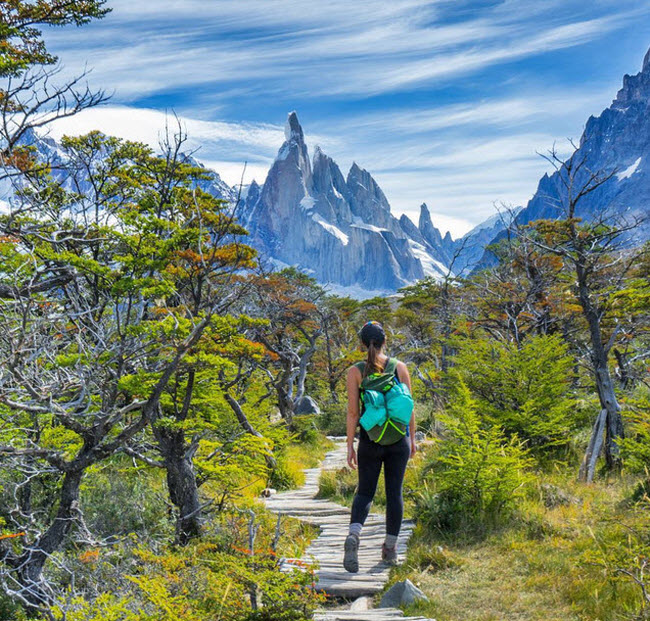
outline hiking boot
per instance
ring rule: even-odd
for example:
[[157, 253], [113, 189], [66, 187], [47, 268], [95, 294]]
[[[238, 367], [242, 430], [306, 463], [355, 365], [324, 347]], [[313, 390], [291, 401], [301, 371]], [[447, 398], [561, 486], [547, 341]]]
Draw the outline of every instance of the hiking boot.
[[357, 573], [359, 570], [358, 555], [359, 543], [359, 539], [358, 535], [352, 533], [347, 536], [344, 546], [344, 558], [343, 563], [345, 570], [351, 573]]
[[388, 548], [386, 544], [382, 544], [382, 561], [389, 565], [393, 566], [398, 565], [398, 559], [396, 547]]

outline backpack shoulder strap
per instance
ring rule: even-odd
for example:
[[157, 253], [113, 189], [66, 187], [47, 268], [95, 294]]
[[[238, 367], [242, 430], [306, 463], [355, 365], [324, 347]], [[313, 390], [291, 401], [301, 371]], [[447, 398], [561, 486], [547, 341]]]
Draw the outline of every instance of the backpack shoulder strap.
[[387, 362], [386, 366], [383, 373], [393, 375], [397, 377], [397, 368], [398, 360], [395, 358], [389, 358]]

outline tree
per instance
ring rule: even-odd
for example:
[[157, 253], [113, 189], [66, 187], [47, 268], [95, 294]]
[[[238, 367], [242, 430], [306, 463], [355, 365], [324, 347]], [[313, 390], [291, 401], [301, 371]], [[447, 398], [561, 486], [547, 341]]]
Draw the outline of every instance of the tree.
[[10, 0], [2, 3], [0, 7], [0, 40], [3, 44], [0, 48], [0, 77], [16, 76], [35, 65], [53, 65], [58, 59], [48, 51], [39, 28], [43, 26], [60, 26], [72, 24], [79, 26], [87, 23], [93, 19], [104, 17], [110, 10], [106, 6], [106, 0], [41, 0], [34, 2], [23, 0]]
[[266, 347], [269, 356], [261, 367], [268, 376], [269, 390], [264, 398], [274, 394], [281, 417], [293, 428], [293, 405], [305, 394], [305, 381], [309, 365], [322, 331], [318, 320], [317, 303], [324, 295], [323, 289], [310, 277], [292, 268], [288, 268], [277, 273], [263, 274], [255, 279], [254, 298], [246, 309], [251, 316], [266, 319], [269, 323], [256, 331], [254, 338]]
[[65, 181], [40, 172], [18, 195], [15, 210], [1, 218], [3, 264], [0, 274], [0, 303], [2, 378], [0, 382], [1, 466], [13, 490], [14, 505], [5, 509], [3, 517], [18, 538], [0, 542], [1, 578], [6, 591], [28, 606], [45, 611], [54, 598], [54, 587], [43, 577], [43, 567], [75, 527], [84, 523], [78, 503], [81, 481], [88, 470], [126, 446], [162, 415], [166, 390], [205, 333], [237, 295], [238, 271], [250, 264], [255, 253], [239, 241], [245, 232], [233, 219], [226, 206], [195, 187], [204, 172], [180, 160], [178, 135], [169, 152], [159, 158], [145, 145], [105, 137], [95, 132], [81, 138], [67, 138], [61, 143], [72, 165]]
[[358, 346], [359, 338], [354, 323], [359, 307], [359, 303], [351, 298], [334, 296], [326, 296], [317, 307], [325, 348], [315, 353], [317, 367], [326, 377], [331, 402], [336, 404], [340, 402], [339, 386], [349, 366], [359, 359]]
[[570, 313], [567, 307], [560, 277], [563, 263], [560, 258], [545, 253], [523, 235], [512, 234], [489, 248], [499, 261], [494, 268], [480, 272], [468, 280], [467, 287], [468, 301], [472, 308], [470, 315], [473, 324], [480, 327], [498, 340], [515, 343], [520, 347], [529, 336], [552, 334], [566, 328]]
[[523, 344], [486, 338], [479, 333], [470, 338], [457, 337], [454, 364], [455, 377], [461, 377], [477, 404], [483, 418], [493, 425], [499, 426], [509, 437], [517, 436], [539, 457], [546, 455], [556, 447], [566, 446], [581, 421], [572, 387], [573, 357], [569, 354], [568, 347], [558, 335], [548, 336], [530, 336]]
[[589, 222], [583, 222], [577, 213], [584, 198], [598, 190], [616, 174], [616, 170], [606, 172], [589, 170], [585, 162], [586, 155], [578, 151], [564, 162], [553, 149], [547, 159], [556, 168], [559, 198], [555, 203], [563, 218], [555, 220], [541, 220], [530, 224], [524, 236], [544, 252], [561, 258], [572, 279], [571, 290], [578, 303], [587, 326], [589, 357], [602, 410], [594, 425], [592, 436], [579, 476], [589, 482], [593, 479], [596, 461], [601, 449], [603, 430], [605, 434], [604, 447], [607, 468], [620, 469], [618, 439], [624, 437], [623, 419], [609, 365], [609, 356], [619, 336], [622, 324], [612, 303], [612, 294], [623, 288], [627, 276], [644, 250], [631, 248], [626, 236], [641, 224], [638, 218], [628, 219], [612, 216], [605, 205]]
[[[47, 50], [40, 28], [44, 26], [82, 25], [105, 16], [111, 10], [106, 7], [106, 0], [40, 0], [36, 2], [21, 0], [11, 0], [0, 5], [0, 112], [2, 119], [0, 126], [0, 162], [4, 167], [4, 173], [0, 176], [15, 178], [21, 183], [26, 182], [25, 175], [37, 173], [33, 169], [38, 159], [32, 145], [35, 129], [44, 127], [57, 119], [74, 115], [84, 109], [95, 106], [107, 99], [102, 91], [93, 92], [84, 82], [87, 72], [61, 84], [54, 83], [59, 70], [55, 65], [58, 59]], [[52, 162], [45, 162], [40, 159], [39, 166], [43, 170], [52, 166]]]

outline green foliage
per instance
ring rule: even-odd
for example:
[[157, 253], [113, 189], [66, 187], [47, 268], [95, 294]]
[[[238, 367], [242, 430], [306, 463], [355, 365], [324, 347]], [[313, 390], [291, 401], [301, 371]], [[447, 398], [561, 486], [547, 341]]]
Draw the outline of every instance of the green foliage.
[[635, 474], [644, 474], [650, 481], [650, 391], [645, 387], [639, 389], [637, 394], [626, 401], [627, 410], [625, 412], [628, 424], [627, 437], [618, 441], [625, 469]]
[[650, 500], [646, 497], [643, 503], [636, 507], [631, 515], [626, 519], [614, 518], [610, 519], [606, 529], [600, 529], [596, 532], [590, 531], [595, 544], [582, 555], [581, 562], [586, 565], [595, 565], [601, 567], [612, 591], [612, 598], [618, 598], [621, 611], [632, 619], [650, 619], [650, 579], [648, 575], [648, 565], [650, 561], [650, 526], [647, 520], [648, 511], [650, 511]]
[[507, 438], [495, 424], [484, 428], [478, 412], [478, 404], [461, 378], [457, 376], [454, 383], [449, 412], [440, 417], [446, 428], [446, 437], [438, 443], [423, 470], [423, 488], [416, 497], [416, 513], [420, 521], [430, 529], [453, 530], [470, 526], [482, 529], [501, 524], [514, 512], [518, 498], [522, 497], [522, 487], [531, 480], [527, 470], [532, 464], [525, 447], [515, 434]]
[[118, 594], [104, 592], [92, 599], [78, 597], [54, 609], [54, 618], [71, 621], [202, 621], [207, 618], [215, 618], [224, 621], [264, 621], [274, 619], [289, 621], [307, 621], [321, 598], [311, 588], [314, 579], [311, 572], [296, 569], [291, 574], [279, 571], [275, 557], [267, 554], [251, 555], [244, 552], [229, 551], [210, 543], [203, 543], [182, 551], [155, 554], [143, 549], [135, 552], [140, 562], [136, 573], [126, 577], [127, 581]]
[[269, 486], [278, 490], [295, 488], [301, 486], [305, 481], [304, 469], [317, 467], [327, 451], [332, 447], [331, 442], [314, 430], [309, 423], [297, 436], [304, 438], [301, 442], [296, 442], [296, 436], [291, 443], [285, 443], [276, 455], [276, 464], [269, 474]]
[[574, 362], [566, 344], [557, 336], [530, 337], [519, 349], [516, 344], [491, 340], [486, 338], [458, 339], [455, 360], [456, 369], [469, 389], [480, 413], [488, 421], [501, 427], [508, 436], [516, 436], [538, 455], [542, 455], [555, 447], [568, 445], [572, 434], [585, 422], [585, 415], [578, 410], [577, 401], [571, 386]]
[[21, 621], [25, 619], [21, 609], [16, 603], [0, 592], [0, 618], [4, 621]]
[[[357, 488], [358, 478], [357, 472], [346, 467], [337, 470], [323, 471], [320, 476], [319, 483], [318, 497], [332, 499], [347, 505], [350, 505]], [[385, 494], [381, 485], [379, 485], [373, 503], [376, 507], [385, 505]]]
[[342, 401], [339, 403], [326, 403], [321, 409], [321, 414], [318, 420], [318, 425], [321, 430], [328, 435], [341, 436], [345, 435], [346, 431], [346, 407]]
[[[170, 532], [169, 516], [164, 504], [165, 492], [162, 473], [159, 469], [149, 469], [141, 467], [134, 467], [132, 461], [121, 457], [99, 467], [95, 467], [88, 472], [81, 489], [81, 506], [86, 524], [92, 533], [99, 537], [115, 540], [133, 533], [143, 538], [151, 537], [155, 538], [169, 536]], [[119, 512], [114, 509], [120, 507]]]
[[0, 76], [4, 77], [17, 75], [32, 65], [56, 63], [57, 58], [47, 50], [38, 27], [45, 26], [57, 26], [69, 24], [81, 25], [95, 18], [102, 18], [108, 11], [105, 7], [106, 0], [78, 0], [70, 2], [63, 2], [55, 0], [40, 0], [36, 2], [21, 0], [3, 1], [0, 13]]

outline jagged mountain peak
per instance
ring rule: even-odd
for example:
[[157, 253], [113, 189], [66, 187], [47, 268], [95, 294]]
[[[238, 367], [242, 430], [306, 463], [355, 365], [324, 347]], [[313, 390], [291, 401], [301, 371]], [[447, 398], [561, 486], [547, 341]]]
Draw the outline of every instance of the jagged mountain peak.
[[331, 157], [326, 154], [319, 145], [315, 145], [313, 156], [312, 158], [314, 167], [320, 159], [324, 164], [325, 163], [333, 161]]
[[418, 227], [421, 233], [428, 243], [434, 247], [439, 247], [442, 243], [442, 236], [440, 232], [433, 224], [429, 209], [426, 203], [422, 203], [420, 207], [420, 214]]
[[418, 227], [421, 231], [429, 227], [433, 227], [431, 216], [429, 209], [426, 203], [422, 203], [420, 206], [420, 211]]
[[296, 265], [312, 274], [321, 282], [370, 291], [392, 291], [425, 275], [441, 275], [444, 267], [411, 222], [404, 222], [415, 238], [408, 235], [390, 211], [390, 206], [383, 192], [371, 174], [354, 162], [345, 179], [336, 162], [317, 145], [310, 160], [302, 129], [296, 113], [288, 114], [284, 142], [256, 199], [257, 192], [250, 188], [246, 203], [246, 226], [250, 233], [250, 240], [262, 256], [276, 265]]
[[350, 194], [350, 204], [353, 214], [359, 217], [366, 222], [373, 223], [380, 227], [388, 228], [391, 226], [400, 227], [390, 213], [390, 204], [376, 181], [369, 172], [353, 162], [347, 177], [346, 184]]
[[[620, 238], [621, 242], [633, 244], [641, 243], [650, 237], [650, 226], [646, 218], [650, 201], [650, 170], [647, 165], [650, 159], [650, 50], [644, 57], [641, 73], [623, 76], [623, 85], [610, 107], [603, 110], [599, 116], [593, 116], [588, 119], [577, 150], [569, 157], [579, 163], [582, 171], [594, 171], [608, 176], [606, 181], [589, 193], [584, 195], [577, 205], [575, 215], [585, 221], [603, 218], [613, 221], [623, 219], [629, 222], [638, 217], [641, 224]], [[522, 224], [541, 219], [554, 219], [566, 216], [563, 206], [567, 201], [567, 188], [558, 171], [549, 176], [545, 174], [541, 179], [536, 192], [523, 210], [516, 214], [516, 222]], [[495, 264], [497, 258], [487, 250], [475, 269]], [[503, 231], [492, 237], [488, 244], [495, 243], [506, 235]], [[578, 185], [584, 182], [578, 177]]]
[[650, 49], [645, 55], [641, 71], [635, 75], [624, 75], [623, 80], [623, 86], [618, 92], [612, 104], [612, 108], [624, 111], [630, 106], [639, 103], [647, 105], [650, 97]]
[[299, 121], [296, 111], [291, 111], [288, 115], [285, 127], [285, 140], [288, 142], [294, 141], [302, 143], [304, 142], [304, 133]]

